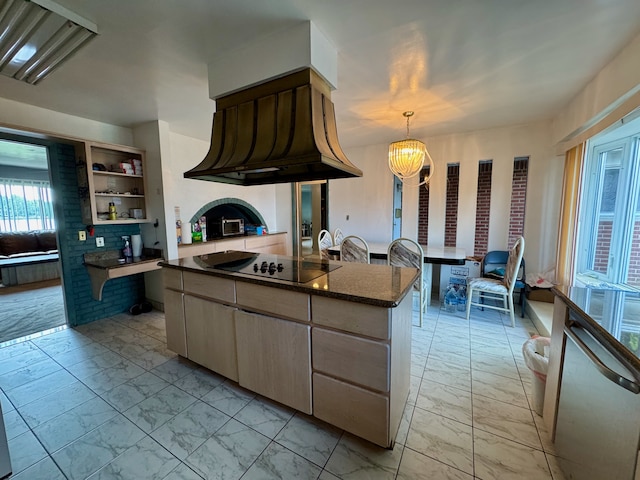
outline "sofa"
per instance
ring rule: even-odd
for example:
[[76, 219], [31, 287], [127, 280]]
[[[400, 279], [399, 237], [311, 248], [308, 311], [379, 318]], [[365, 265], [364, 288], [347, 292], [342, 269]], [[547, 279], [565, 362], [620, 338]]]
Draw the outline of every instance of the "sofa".
[[2, 282], [5, 286], [28, 283], [59, 278], [60, 274], [59, 263], [59, 257], [55, 230], [38, 230], [25, 232], [0, 232], [0, 269]]

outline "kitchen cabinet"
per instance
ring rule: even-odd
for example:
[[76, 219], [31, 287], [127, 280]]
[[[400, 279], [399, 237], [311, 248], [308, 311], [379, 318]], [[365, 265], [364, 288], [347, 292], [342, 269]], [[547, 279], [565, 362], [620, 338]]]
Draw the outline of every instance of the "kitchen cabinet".
[[312, 414], [310, 326], [277, 318], [238, 310], [236, 314], [236, 333], [238, 345], [238, 369], [239, 385], [308, 414]]
[[[83, 223], [95, 225], [150, 222], [148, 215], [147, 188], [145, 174], [145, 151], [131, 147], [120, 146], [90, 142], [85, 142], [84, 162], [79, 165], [78, 171]], [[109, 203], [114, 203], [116, 211], [116, 219], [109, 219]]]
[[163, 269], [164, 303], [164, 307], [167, 341], [167, 348], [181, 356], [188, 357], [185, 320], [184, 311], [184, 300], [182, 272]]
[[238, 372], [236, 348], [236, 335], [234, 323], [234, 313], [237, 309], [208, 300], [185, 294], [184, 299], [187, 350], [189, 359], [234, 381], [238, 381]]
[[266, 235], [252, 235], [212, 240], [204, 242], [198, 242], [190, 244], [181, 244], [178, 248], [178, 258], [208, 254], [230, 250], [248, 251], [258, 253], [268, 253], [282, 255], [287, 255], [287, 232], [277, 232]]

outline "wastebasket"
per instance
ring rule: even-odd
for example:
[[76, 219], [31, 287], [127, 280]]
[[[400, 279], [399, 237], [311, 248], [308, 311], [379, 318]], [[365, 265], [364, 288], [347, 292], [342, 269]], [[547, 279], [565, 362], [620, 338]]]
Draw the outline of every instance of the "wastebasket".
[[549, 357], [550, 338], [535, 336], [528, 340], [523, 344], [522, 351], [525, 363], [532, 373], [533, 391], [533, 406], [534, 410], [538, 415], [542, 416]]

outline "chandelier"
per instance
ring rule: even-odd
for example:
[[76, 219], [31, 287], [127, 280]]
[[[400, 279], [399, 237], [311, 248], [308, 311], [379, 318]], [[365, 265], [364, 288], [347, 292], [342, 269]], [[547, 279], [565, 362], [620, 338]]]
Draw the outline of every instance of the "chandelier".
[[424, 178], [423, 182], [416, 184], [421, 185], [427, 183], [433, 173], [434, 165], [424, 143], [415, 139], [409, 138], [409, 118], [414, 115], [414, 111], [407, 111], [402, 114], [406, 118], [407, 126], [407, 134], [404, 140], [393, 142], [389, 145], [389, 167], [393, 174], [402, 181], [420, 174], [425, 165], [426, 159], [430, 165], [429, 175]]

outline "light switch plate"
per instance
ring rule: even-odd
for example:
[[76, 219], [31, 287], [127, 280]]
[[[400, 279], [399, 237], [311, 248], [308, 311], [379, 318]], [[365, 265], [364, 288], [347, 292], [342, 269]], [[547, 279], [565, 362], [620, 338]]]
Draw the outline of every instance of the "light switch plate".
[[104, 247], [104, 237], [96, 237], [96, 246], [99, 247]]
[[78, 231], [78, 237], [79, 241], [86, 241], [86, 231], [82, 230], [80, 231]]

